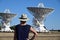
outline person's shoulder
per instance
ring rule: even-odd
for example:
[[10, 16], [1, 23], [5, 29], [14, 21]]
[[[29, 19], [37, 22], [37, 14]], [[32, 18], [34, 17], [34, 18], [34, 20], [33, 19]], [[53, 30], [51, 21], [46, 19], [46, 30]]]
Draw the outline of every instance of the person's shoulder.
[[16, 27], [20, 25], [18, 24], [16, 25], [14, 26]]
[[31, 26], [32, 25], [26, 24], [27, 26]]
[[18, 26], [20, 24], [15, 25]]
[[27, 26], [31, 27], [31, 25], [27, 24]]

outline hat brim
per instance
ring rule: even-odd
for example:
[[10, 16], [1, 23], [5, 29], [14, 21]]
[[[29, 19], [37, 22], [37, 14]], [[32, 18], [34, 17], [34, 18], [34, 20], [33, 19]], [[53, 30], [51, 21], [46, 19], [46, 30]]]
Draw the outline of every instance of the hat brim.
[[18, 19], [21, 21], [28, 21], [30, 19], [26, 18], [28, 19]]

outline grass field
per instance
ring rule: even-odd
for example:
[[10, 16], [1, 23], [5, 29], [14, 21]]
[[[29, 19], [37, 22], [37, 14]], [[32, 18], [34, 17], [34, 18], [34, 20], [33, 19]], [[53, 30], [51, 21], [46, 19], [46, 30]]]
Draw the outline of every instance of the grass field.
[[[60, 32], [50, 32], [46, 33], [38, 33], [38, 36], [33, 40], [60, 40]], [[13, 40], [14, 34], [13, 32], [0, 32], [0, 40]], [[31, 32], [29, 35], [30, 39], [31, 38], [33, 34]]]

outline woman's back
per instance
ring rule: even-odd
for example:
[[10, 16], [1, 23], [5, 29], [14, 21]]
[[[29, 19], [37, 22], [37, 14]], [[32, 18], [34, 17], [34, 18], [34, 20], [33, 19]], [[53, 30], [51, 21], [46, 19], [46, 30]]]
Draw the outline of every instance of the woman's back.
[[27, 40], [30, 29], [31, 26], [30, 25], [26, 25], [22, 26], [20, 25], [18, 25], [14, 28], [16, 28], [17, 40]]

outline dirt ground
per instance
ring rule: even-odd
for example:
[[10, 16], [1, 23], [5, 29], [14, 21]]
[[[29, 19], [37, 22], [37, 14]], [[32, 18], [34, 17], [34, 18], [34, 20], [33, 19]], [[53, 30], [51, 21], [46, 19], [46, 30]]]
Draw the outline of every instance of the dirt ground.
[[[49, 32], [47, 33], [38, 33], [38, 36], [34, 39], [37, 40], [60, 40], [60, 32]], [[13, 40], [14, 36], [14, 32], [0, 32], [0, 40]], [[29, 38], [31, 38], [33, 34], [31, 32], [29, 35]]]

